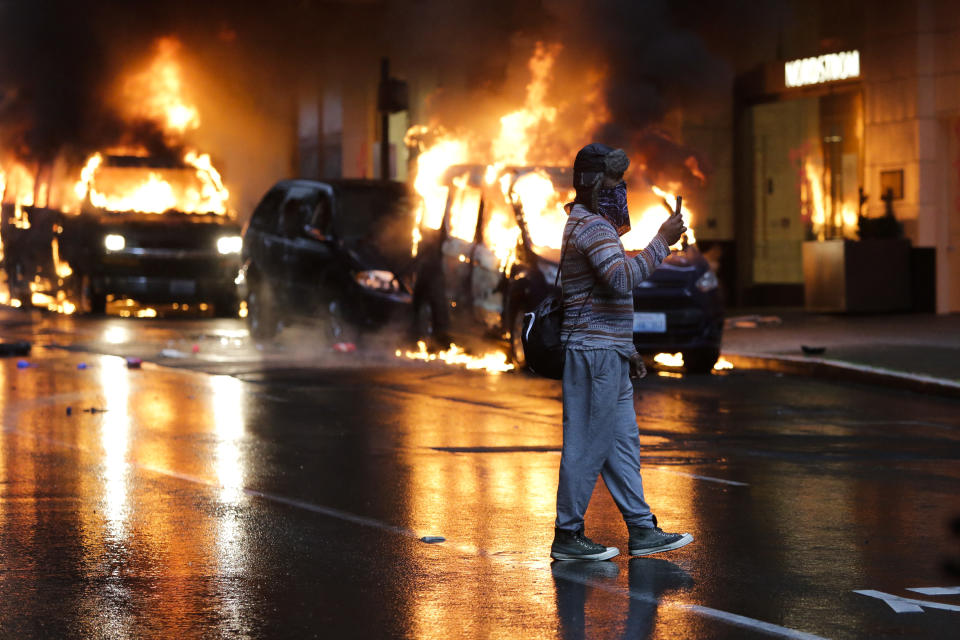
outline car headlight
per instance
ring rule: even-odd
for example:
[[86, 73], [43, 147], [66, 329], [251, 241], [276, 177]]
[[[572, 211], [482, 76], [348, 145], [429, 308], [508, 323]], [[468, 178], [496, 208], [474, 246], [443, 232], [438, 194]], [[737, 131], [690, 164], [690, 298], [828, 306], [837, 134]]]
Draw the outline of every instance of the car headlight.
[[217, 249], [220, 254], [224, 255], [236, 253], [240, 253], [242, 248], [242, 237], [235, 235], [233, 236], [226, 236], [220, 237], [217, 241]]
[[107, 234], [104, 239], [104, 246], [109, 251], [122, 251], [125, 247], [125, 236], [118, 234]]
[[713, 271], [708, 269], [697, 281], [696, 285], [699, 290], [703, 292], [707, 292], [716, 289], [719, 285], [719, 283], [716, 275]]
[[395, 292], [399, 291], [399, 284], [394, 274], [389, 271], [383, 270], [367, 270], [354, 273], [355, 280], [362, 288], [384, 292]]

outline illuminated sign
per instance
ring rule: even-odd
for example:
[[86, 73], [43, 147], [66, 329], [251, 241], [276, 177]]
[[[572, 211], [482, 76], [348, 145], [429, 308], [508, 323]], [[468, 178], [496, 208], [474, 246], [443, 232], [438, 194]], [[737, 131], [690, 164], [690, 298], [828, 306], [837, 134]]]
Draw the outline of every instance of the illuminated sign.
[[799, 87], [859, 77], [860, 73], [860, 59], [858, 50], [828, 54], [819, 56], [789, 61], [784, 64], [785, 76], [785, 83], [787, 87]]

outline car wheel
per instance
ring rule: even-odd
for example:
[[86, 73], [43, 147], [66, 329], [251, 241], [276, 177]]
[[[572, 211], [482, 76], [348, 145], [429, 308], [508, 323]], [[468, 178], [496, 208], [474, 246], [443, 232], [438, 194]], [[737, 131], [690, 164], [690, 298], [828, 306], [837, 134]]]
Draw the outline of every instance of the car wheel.
[[434, 311], [432, 302], [428, 299], [422, 299], [416, 305], [414, 311], [414, 322], [413, 331], [416, 338], [428, 340], [432, 338], [434, 334]]
[[272, 288], [264, 282], [259, 282], [250, 289], [247, 298], [247, 322], [250, 335], [256, 340], [269, 340], [275, 337], [280, 329], [280, 321], [277, 313], [275, 297]]
[[524, 314], [518, 309], [513, 313], [510, 325], [510, 334], [509, 338], [510, 354], [511, 358], [518, 370], [525, 369], [527, 364], [522, 339], [522, 334], [524, 327]]
[[703, 348], [689, 351], [683, 352], [683, 359], [685, 368], [688, 373], [699, 374], [707, 374], [711, 372], [719, 357], [719, 349], [715, 348]]
[[449, 325], [449, 320], [441, 282], [434, 278], [429, 278], [415, 296], [414, 301], [412, 330], [414, 338], [438, 343], [449, 343], [450, 338], [447, 332]]

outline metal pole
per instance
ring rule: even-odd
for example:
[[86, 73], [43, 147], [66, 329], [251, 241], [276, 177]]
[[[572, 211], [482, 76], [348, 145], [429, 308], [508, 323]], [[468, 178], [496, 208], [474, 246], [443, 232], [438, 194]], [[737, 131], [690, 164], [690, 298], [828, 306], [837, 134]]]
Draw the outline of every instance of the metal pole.
[[[390, 178], [390, 161], [389, 152], [390, 148], [389, 137], [389, 112], [385, 110], [381, 110], [381, 130], [380, 153], [380, 178], [386, 180]], [[381, 87], [386, 87], [389, 82], [389, 59], [385, 57], [381, 59]], [[386, 105], [379, 105], [382, 107]]]

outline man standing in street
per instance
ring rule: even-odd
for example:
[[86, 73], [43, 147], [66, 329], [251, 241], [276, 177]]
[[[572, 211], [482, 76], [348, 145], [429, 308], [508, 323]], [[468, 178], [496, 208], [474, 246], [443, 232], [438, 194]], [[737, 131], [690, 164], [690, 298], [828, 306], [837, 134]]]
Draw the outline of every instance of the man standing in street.
[[565, 250], [561, 266], [564, 315], [561, 337], [566, 346], [563, 376], [563, 443], [558, 486], [556, 528], [550, 556], [557, 560], [606, 560], [619, 554], [619, 549], [592, 542], [584, 533], [584, 515], [600, 473], [628, 527], [630, 555], [640, 556], [679, 548], [693, 541], [692, 535], [662, 532], [644, 498], [639, 457], [639, 436], [634, 408], [631, 378], [645, 375], [644, 364], [633, 343], [633, 289], [654, 272], [686, 229], [677, 211], [661, 227], [656, 237], [636, 257], [627, 257], [619, 237], [631, 229], [623, 175], [630, 161], [622, 150], [595, 143], [580, 149], [574, 162], [573, 177], [576, 199], [568, 208], [569, 215], [563, 235]]

